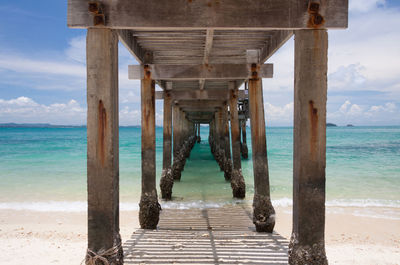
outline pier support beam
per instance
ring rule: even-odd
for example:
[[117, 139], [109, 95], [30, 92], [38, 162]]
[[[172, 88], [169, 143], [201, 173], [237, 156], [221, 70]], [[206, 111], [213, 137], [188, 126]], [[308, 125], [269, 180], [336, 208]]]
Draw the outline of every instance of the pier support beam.
[[144, 65], [145, 76], [141, 81], [141, 127], [142, 131], [141, 135], [142, 155], [142, 191], [140, 203], [139, 220], [142, 229], [156, 229], [159, 219], [160, 206], [158, 202], [156, 187], [156, 173], [155, 134], [155, 82], [151, 77], [151, 71]]
[[223, 145], [225, 154], [224, 161], [224, 174], [225, 180], [226, 180], [230, 181], [232, 177], [232, 166], [233, 168], [231, 156], [230, 139], [229, 126], [229, 122], [228, 105], [224, 103], [223, 112], [223, 134], [224, 142], [223, 140], [224, 146]]
[[245, 198], [245, 184], [241, 169], [240, 139], [239, 125], [238, 114], [238, 89], [234, 81], [229, 83], [230, 89], [230, 94], [229, 107], [230, 111], [231, 137], [232, 146], [233, 168], [231, 180], [231, 185], [233, 193], [233, 197], [238, 198]]
[[289, 264], [327, 264], [324, 240], [325, 212], [325, 177], [326, 155], [326, 111], [327, 89], [327, 59], [328, 39], [327, 30], [297, 30], [295, 34], [295, 73], [294, 96], [294, 157], [293, 180], [293, 228], [289, 250]]
[[241, 120], [240, 125], [241, 127], [242, 141], [240, 145], [240, 148], [241, 154], [244, 159], [248, 159], [248, 152], [247, 141], [246, 124], [246, 118], [245, 120]]
[[255, 224], [257, 232], [267, 232], [272, 233], [275, 223], [275, 212], [271, 203], [267, 153], [266, 138], [265, 123], [263, 99], [262, 80], [257, 74], [258, 64], [253, 64], [253, 78], [249, 80], [249, 96], [251, 131], [253, 168], [254, 176], [254, 188], [255, 192], [253, 202], [253, 223]]
[[105, 259], [109, 264], [123, 264], [123, 253], [119, 231], [119, 161], [118, 82], [118, 36], [114, 30], [106, 29], [88, 29], [87, 34], [87, 102], [88, 106], [87, 119], [87, 167], [88, 189], [88, 249], [86, 257], [86, 264], [94, 264], [95, 257], [99, 256]]
[[200, 143], [201, 142], [200, 129], [200, 123], [197, 123], [197, 143]]
[[172, 196], [173, 180], [172, 172], [171, 167], [171, 152], [172, 138], [171, 140], [172, 132], [172, 108], [171, 95], [168, 91], [164, 94], [163, 129], [163, 166], [162, 175], [160, 180], [160, 184], [161, 194], [163, 199], [170, 200]]

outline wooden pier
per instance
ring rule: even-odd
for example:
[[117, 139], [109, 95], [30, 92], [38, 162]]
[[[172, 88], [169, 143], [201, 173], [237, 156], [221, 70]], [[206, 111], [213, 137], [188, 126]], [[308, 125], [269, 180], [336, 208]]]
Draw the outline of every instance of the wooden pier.
[[[88, 241], [87, 264], [123, 264], [123, 251], [119, 234], [119, 199], [118, 100], [118, 40], [124, 45], [140, 65], [129, 65], [129, 78], [141, 80], [142, 140], [142, 183], [139, 218], [143, 232], [131, 240], [150, 239], [169, 235], [182, 236], [178, 230], [150, 232], [158, 227], [172, 228], [164, 221], [175, 214], [167, 211], [160, 216], [159, 195], [157, 191], [156, 174], [161, 174], [160, 188], [162, 199], [171, 199], [174, 181], [183, 181], [181, 173], [195, 143], [199, 141], [200, 124], [207, 124], [211, 130], [208, 139], [211, 151], [232, 190], [232, 196], [240, 199], [246, 197], [240, 159], [249, 157], [246, 139], [246, 123], [250, 119], [254, 181], [252, 219], [256, 232], [272, 233], [275, 225], [275, 210], [271, 204], [264, 105], [263, 78], [273, 78], [273, 65], [267, 61], [292, 35], [295, 41], [294, 100], [293, 231], [289, 246], [289, 264], [327, 264], [324, 241], [325, 205], [325, 174], [328, 29], [342, 29], [348, 26], [348, 0], [340, 0], [137, 0], [68, 0], [68, 27], [87, 29], [87, 56], [88, 146]], [[156, 173], [155, 151], [155, 100], [164, 100], [163, 171]], [[255, 238], [269, 242], [274, 234], [252, 234]], [[128, 263], [137, 258], [132, 250], [124, 254]], [[208, 234], [223, 241], [224, 235], [213, 231]], [[272, 252], [267, 244], [263, 244], [264, 253]], [[221, 241], [212, 241], [214, 252]], [[213, 253], [214, 263], [218, 264], [217, 253]], [[255, 257], [248, 262], [255, 263], [259, 257]], [[166, 257], [162, 262], [178, 257]], [[198, 214], [199, 222], [205, 218]], [[232, 221], [228, 217], [224, 223]]]
[[158, 230], [147, 230], [141, 229], [134, 232], [131, 237], [124, 244], [125, 264], [244, 264], [288, 264], [288, 240], [276, 233], [257, 233], [252, 223], [251, 209], [243, 205], [230, 205], [220, 208], [198, 209], [183, 210], [171, 209], [162, 211]]

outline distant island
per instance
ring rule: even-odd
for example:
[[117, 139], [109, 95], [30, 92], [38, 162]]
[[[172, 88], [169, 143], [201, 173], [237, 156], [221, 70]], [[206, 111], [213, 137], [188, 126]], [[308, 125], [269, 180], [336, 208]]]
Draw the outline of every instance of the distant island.
[[348, 124], [345, 126], [350, 127], [354, 127], [354, 125], [352, 124]]
[[329, 127], [337, 127], [337, 125], [333, 123], [327, 123], [326, 126]]
[[0, 127], [15, 128], [80, 128], [87, 127], [84, 125], [55, 125], [44, 123], [4, 123], [0, 123]]

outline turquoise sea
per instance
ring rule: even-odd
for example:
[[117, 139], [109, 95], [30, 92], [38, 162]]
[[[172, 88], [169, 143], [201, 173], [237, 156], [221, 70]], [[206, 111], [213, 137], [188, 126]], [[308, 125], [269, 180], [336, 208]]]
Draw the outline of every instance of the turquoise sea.
[[[30, 210], [39, 211], [86, 211], [86, 128], [0, 128], [0, 209]], [[327, 206], [350, 207], [388, 207], [400, 210], [400, 125], [392, 127], [328, 127], [327, 132]], [[173, 192], [174, 200], [169, 203], [162, 203], [163, 207], [201, 207], [214, 206], [234, 202], [232, 198], [230, 184], [226, 182], [211, 154], [208, 143], [208, 127], [201, 127], [202, 142], [195, 145], [183, 172], [181, 182], [175, 183]], [[292, 195], [292, 171], [293, 127], [267, 127], [267, 140], [272, 200], [275, 206], [290, 206]], [[121, 210], [136, 210], [140, 194], [141, 150], [140, 140], [141, 130], [136, 127], [121, 127], [120, 132], [120, 186]], [[241, 161], [247, 189], [247, 200], [251, 201], [253, 192], [252, 161], [250, 159]], [[162, 159], [162, 128], [156, 128], [157, 159], [157, 184], [161, 173]], [[249, 156], [251, 159], [251, 141], [248, 137]], [[400, 219], [400, 215], [391, 217]], [[250, 127], [247, 134], [250, 136]]]

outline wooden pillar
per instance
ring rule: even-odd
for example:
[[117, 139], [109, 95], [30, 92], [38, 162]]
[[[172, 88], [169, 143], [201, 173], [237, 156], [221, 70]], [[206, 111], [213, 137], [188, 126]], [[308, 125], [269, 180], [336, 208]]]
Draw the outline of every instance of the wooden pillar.
[[275, 223], [275, 212], [271, 203], [270, 194], [269, 178], [267, 152], [266, 139], [264, 108], [263, 100], [262, 79], [258, 77], [259, 64], [253, 64], [252, 68], [253, 76], [249, 81], [249, 94], [250, 116], [251, 128], [252, 150], [253, 167], [254, 177], [254, 190], [255, 192], [253, 202], [253, 223], [255, 224], [257, 232], [267, 232], [272, 233]]
[[162, 198], [167, 200], [171, 199], [172, 195], [173, 181], [173, 177], [171, 167], [171, 147], [172, 141], [171, 137], [172, 133], [172, 114], [171, 95], [167, 90], [164, 95], [163, 128], [163, 166], [162, 175], [160, 181], [160, 186]]
[[294, 96], [294, 157], [293, 180], [293, 228], [289, 251], [289, 264], [327, 264], [324, 241], [325, 211], [325, 177], [326, 155], [326, 112], [327, 90], [327, 63], [328, 35], [326, 30], [297, 30], [295, 34], [295, 73]]
[[238, 114], [238, 89], [234, 81], [229, 83], [230, 89], [229, 94], [230, 92], [229, 107], [230, 111], [231, 137], [232, 148], [233, 166], [232, 176], [231, 181], [231, 185], [234, 197], [239, 198], [245, 198], [245, 184], [241, 169], [240, 139], [239, 125]]
[[180, 132], [180, 113], [179, 106], [176, 104], [174, 104], [173, 107], [173, 151], [174, 159], [176, 158], [180, 148], [179, 138]]
[[241, 128], [242, 136], [242, 142], [240, 147], [241, 149], [241, 153], [243, 158], [246, 159], [248, 158], [248, 151], [247, 142], [246, 125], [246, 119], [243, 119], [240, 124]]
[[228, 104], [224, 104], [223, 111], [223, 135], [224, 141], [223, 139], [225, 156], [224, 159], [224, 174], [225, 180], [230, 181], [232, 176], [232, 162], [230, 144], [229, 120], [228, 108]]
[[200, 123], [197, 123], [197, 142], [200, 143], [201, 142], [201, 138], [200, 133], [201, 133], [200, 128]]
[[171, 150], [172, 138], [171, 140], [172, 132], [172, 113], [171, 96], [169, 92], [166, 92], [164, 96], [163, 127], [163, 169], [167, 169], [171, 167]]
[[144, 64], [144, 77], [141, 81], [141, 127], [142, 131], [141, 135], [142, 155], [142, 191], [140, 203], [139, 220], [142, 229], [156, 229], [159, 219], [160, 206], [158, 202], [156, 187], [156, 173], [155, 134], [155, 82], [151, 77], [151, 70]]
[[[111, 264], [123, 264], [123, 254], [119, 229], [119, 157], [118, 86], [118, 35], [114, 30], [106, 29], [94, 29], [90, 28], [87, 32], [87, 103], [88, 107], [87, 116], [87, 167], [88, 189], [88, 251], [86, 257], [86, 264], [92, 264], [95, 255], [103, 257]], [[113, 255], [107, 255], [106, 251], [110, 251]]]
[[233, 168], [236, 169], [241, 169], [240, 145], [239, 123], [238, 116], [238, 111], [237, 107], [238, 103], [238, 89], [235, 85], [235, 82], [231, 82], [230, 86], [232, 86], [229, 92], [230, 94], [229, 106], [230, 112], [231, 134], [232, 150], [233, 164]]
[[173, 156], [172, 175], [174, 180], [180, 180], [181, 176], [181, 172], [183, 167], [182, 163], [181, 146], [181, 138], [182, 132], [181, 128], [182, 122], [182, 118], [181, 111], [178, 104], [175, 103], [173, 106]]

